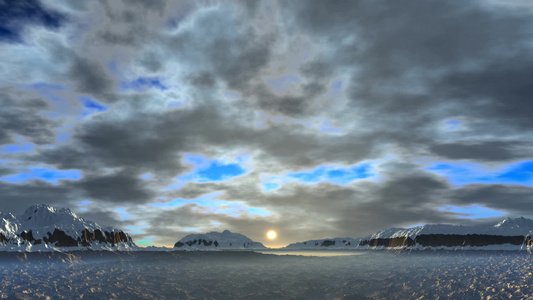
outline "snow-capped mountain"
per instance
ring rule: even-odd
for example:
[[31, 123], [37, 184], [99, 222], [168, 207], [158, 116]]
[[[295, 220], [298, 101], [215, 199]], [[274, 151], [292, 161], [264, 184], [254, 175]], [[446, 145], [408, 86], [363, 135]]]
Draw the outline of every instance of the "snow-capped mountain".
[[409, 228], [391, 228], [377, 232], [362, 239], [359, 244], [359, 248], [413, 248], [424, 249], [428, 248], [449, 249], [523, 249], [531, 247], [531, 236], [533, 233], [533, 220], [527, 219], [522, 217], [514, 219], [507, 218], [493, 226], [468, 226], [441, 224], [431, 224]]
[[218, 232], [212, 232], [201, 234], [190, 234], [181, 239], [174, 245], [174, 249], [187, 250], [212, 250], [221, 249], [219, 250], [228, 249], [263, 249], [267, 248], [260, 242], [256, 242], [241, 234], [237, 233], [233, 233], [225, 229], [222, 233]]
[[312, 240], [301, 242], [293, 243], [283, 248], [285, 249], [356, 249], [359, 245], [360, 239], [348, 238], [332, 238], [330, 239], [324, 239]]
[[17, 216], [10, 213], [0, 213], [0, 251], [41, 251], [91, 249], [98, 250], [131, 250], [137, 247], [129, 235], [120, 230], [111, 227], [103, 228], [94, 222], [85, 220], [79, 217], [67, 208], [58, 209], [45, 205], [32, 205], [22, 214]]

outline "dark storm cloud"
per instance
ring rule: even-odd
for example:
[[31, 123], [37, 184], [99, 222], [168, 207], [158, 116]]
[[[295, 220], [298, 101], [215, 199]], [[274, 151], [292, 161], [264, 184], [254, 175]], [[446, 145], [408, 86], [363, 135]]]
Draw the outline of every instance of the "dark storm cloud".
[[41, 112], [47, 109], [48, 105], [47, 101], [41, 99], [27, 92], [10, 88], [1, 88], [0, 93], [0, 145], [14, 143], [13, 139], [16, 134], [28, 138], [31, 142], [42, 145], [54, 142], [55, 133], [52, 131], [57, 123], [41, 115]]
[[36, 0], [6, 0], [0, 2], [0, 42], [21, 42], [24, 40], [23, 35], [26, 27], [32, 25], [43, 26], [49, 29], [56, 29], [62, 26], [67, 20], [67, 16], [42, 5], [40, 1]]
[[101, 101], [112, 102], [116, 100], [113, 94], [114, 88], [114, 81], [104, 68], [104, 67], [100, 65], [98, 61], [94, 61], [87, 58], [76, 56], [78, 55], [73, 55], [70, 69], [68, 73], [69, 79], [74, 80], [77, 90], [81, 93], [92, 95], [97, 99]]
[[475, 204], [482, 205], [486, 207], [507, 212], [516, 215], [533, 217], [533, 211], [531, 203], [533, 203], [533, 187], [529, 186], [497, 184], [470, 184], [455, 190], [453, 194], [453, 200], [456, 205], [466, 205]]
[[157, 228], [167, 228], [173, 226], [191, 227], [202, 226], [206, 225], [210, 223], [210, 218], [203, 218], [194, 210], [200, 207], [194, 204], [189, 204], [179, 207], [170, 209], [163, 211], [150, 220], [152, 227]]
[[159, 39], [165, 29], [169, 29], [170, 25], [175, 21], [176, 15], [182, 15], [195, 7], [197, 3], [190, 1], [180, 1], [178, 2], [137, 0], [131, 1], [106, 1], [99, 1], [99, 7], [103, 12], [105, 17], [90, 37], [91, 41], [101, 43], [105, 46], [109, 46], [114, 47], [119, 46], [127, 48], [132, 47], [145, 47], [147, 44], [156, 46], [161, 42]]
[[[526, 114], [530, 109], [530, 85], [526, 82], [531, 76], [531, 49], [530, 39], [533, 28], [533, 23], [528, 12], [507, 8], [494, 9], [476, 2], [462, 3], [435, 1], [388, 2], [362, 1], [338, 1], [334, 3], [312, 2], [290, 2], [291, 9], [284, 10], [291, 18], [286, 18], [289, 26], [296, 26], [320, 41], [326, 41], [331, 46], [301, 70], [308, 76], [326, 76], [345, 71], [351, 74], [350, 85], [347, 90], [351, 106], [361, 111], [360, 117], [373, 127], [375, 134], [384, 134], [400, 146], [410, 148], [420, 148], [434, 143], [433, 139], [436, 123], [445, 118], [465, 115], [490, 125], [478, 129], [470, 134], [475, 135], [477, 130], [490, 134], [499, 134], [502, 126], [517, 127], [530, 126], [531, 118]], [[510, 153], [501, 147], [503, 154], [493, 153], [491, 157], [508, 157]], [[488, 158], [486, 153], [480, 152], [478, 156]], [[442, 149], [436, 144], [433, 149]]]
[[73, 187], [85, 192], [88, 197], [104, 202], [111, 203], [126, 203], [130, 204], [139, 203], [146, 203], [153, 200], [154, 194], [139, 177], [134, 173], [120, 172], [107, 175], [91, 176], [87, 176], [71, 185]]
[[76, 198], [75, 191], [66, 185], [55, 185], [39, 180], [35, 180], [21, 184], [13, 184], [0, 181], [0, 191], [1, 211], [16, 213], [22, 212], [29, 206], [35, 204], [47, 204], [60, 207], [65, 207], [72, 206], [74, 201]]
[[76, 212], [77, 215], [84, 218], [84, 219], [94, 221], [100, 225], [100, 226], [105, 227], [109, 226], [127, 231], [126, 226], [135, 224], [133, 220], [122, 220], [119, 215], [119, 214], [113, 211], [106, 210], [99, 207], [90, 206], [88, 210], [84, 211]]
[[144, 10], [152, 10], [156, 11], [161, 12], [165, 9], [166, 3], [164, 0], [123, 0], [124, 5], [131, 5], [139, 7], [139, 9]]
[[201, 125], [206, 119], [216, 123], [217, 115], [212, 111], [199, 109], [191, 111], [183, 110], [174, 110], [160, 113], [146, 114], [141, 111], [136, 112], [121, 120], [117, 120], [113, 114], [103, 114], [78, 128], [72, 138], [73, 144], [43, 152], [39, 158], [64, 169], [77, 168], [92, 170], [106, 168], [126, 168], [134, 172], [153, 172], [157, 174], [173, 175], [181, 173], [185, 168], [181, 166], [181, 159], [180, 152], [188, 148], [191, 152], [196, 150], [194, 140], [199, 138], [190, 133], [197, 130], [194, 125]]
[[302, 117], [307, 117], [316, 114], [322, 106], [315, 100], [318, 98], [327, 90], [324, 85], [317, 82], [310, 82], [312, 83], [302, 84], [299, 91], [282, 95], [277, 95], [270, 90], [266, 85], [260, 84], [251, 89], [247, 89], [245, 95], [256, 97], [256, 105], [261, 109], [274, 114], [288, 116], [297, 118]]
[[[533, 86], [529, 79], [533, 77], [533, 58], [530, 51], [518, 51], [517, 55], [509, 58], [501, 59], [481, 70], [466, 71], [450, 74], [443, 83], [450, 97], [454, 97], [470, 103], [471, 110], [464, 113], [465, 115], [480, 116], [486, 117], [489, 126], [502, 127], [510, 127], [515, 130], [525, 130], [532, 133], [533, 127], [533, 120], [530, 113], [533, 109]], [[529, 32], [533, 34], [533, 30], [531, 27]]]
[[531, 144], [526, 142], [518, 141], [507, 141], [494, 140], [490, 141], [445, 143], [432, 145], [430, 149], [432, 152], [440, 156], [450, 159], [464, 159], [484, 161], [501, 161], [522, 158], [526, 158], [530, 157], [531, 152]]
[[[164, 63], [163, 59], [155, 54], [156, 53], [148, 53], [143, 55], [142, 56], [138, 62], [146, 71], [150, 72], [155, 73], [162, 70]], [[212, 85], [213, 83], [212, 82], [207, 85]]]
[[[276, 160], [288, 167], [301, 168], [305, 166], [313, 167], [318, 161], [326, 160], [349, 163], [366, 156], [369, 150], [366, 144], [361, 141], [327, 140], [319, 140], [313, 135], [278, 127], [258, 131], [232, 124], [226, 117], [208, 108], [198, 108], [191, 110], [175, 110], [157, 114], [134, 113], [121, 121], [104, 114], [79, 128], [73, 136], [71, 144], [47, 150], [42, 150], [40, 155], [30, 159], [46, 162], [60, 169], [80, 169], [85, 173], [84, 178], [72, 185], [94, 200], [118, 203], [145, 203], [153, 201], [156, 187], [171, 184], [171, 178], [187, 170], [181, 163], [182, 154], [203, 152], [221, 147], [227, 150], [241, 148], [262, 149], [266, 160]], [[158, 181], [147, 183], [138, 176], [147, 172], [152, 173]], [[186, 197], [192, 197], [202, 193], [184, 190], [178, 193]], [[108, 175], [101, 174], [107, 168], [119, 172]], [[325, 149], [321, 145], [334, 145]]]
[[142, 104], [138, 109], [135, 103], [143, 103], [144, 99], [130, 99], [127, 106], [133, 111], [119, 118], [112, 112], [103, 113], [78, 127], [72, 137], [73, 143], [53, 149], [41, 151], [40, 155], [33, 159], [45, 161], [62, 169], [81, 169], [89, 171], [105, 168], [125, 168], [138, 174], [149, 172], [164, 176], [174, 176], [186, 170], [181, 164], [182, 154], [189, 152], [194, 153], [207, 153], [222, 147], [227, 151], [238, 149], [253, 151], [260, 150], [259, 156], [269, 160], [273, 159], [289, 168], [297, 168], [312, 167], [323, 161], [351, 164], [368, 157], [377, 157], [381, 151], [373, 151], [369, 138], [354, 139], [335, 136], [320, 138], [314, 132], [307, 130], [302, 125], [277, 125], [262, 129], [255, 129], [239, 124], [243, 117], [230, 111], [217, 110], [213, 105], [196, 107], [189, 109], [178, 109], [147, 113], [143, 112]]
[[12, 174], [16, 173], [16, 171], [9, 168], [0, 167], [0, 177], [6, 176]]
[[202, 77], [211, 72], [215, 79], [219, 79], [231, 89], [239, 89], [243, 86], [247, 85], [249, 81], [257, 76], [259, 71], [269, 62], [271, 45], [275, 41], [273, 36], [260, 36], [251, 25], [241, 22], [236, 12], [227, 9], [209, 10], [201, 13], [186, 27], [170, 38], [167, 42], [167, 53], [195, 68], [190, 75], [192, 79]]
[[[408, 71], [423, 71], [416, 68], [430, 68], [446, 66], [455, 66], [462, 63], [516, 52], [517, 48], [526, 46], [525, 40], [531, 31], [531, 22], [527, 13], [521, 13], [516, 10], [497, 10], [486, 8], [478, 2], [461, 3], [437, 1], [411, 1], [407, 2], [371, 1], [338, 1], [334, 3], [311, 1], [288, 2], [295, 10], [283, 10], [296, 17], [287, 19], [291, 25], [295, 25], [319, 39], [334, 42], [332, 49], [337, 55], [333, 57], [337, 67], [342, 63], [361, 64], [365, 68], [361, 77], [368, 84], [379, 77], [378, 85], [384, 84], [383, 80], [389, 80]], [[354, 36], [352, 42], [343, 42], [339, 39]]]

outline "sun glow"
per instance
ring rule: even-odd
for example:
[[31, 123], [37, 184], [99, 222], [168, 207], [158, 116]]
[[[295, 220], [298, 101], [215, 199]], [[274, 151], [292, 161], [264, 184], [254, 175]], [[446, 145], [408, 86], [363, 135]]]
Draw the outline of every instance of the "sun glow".
[[271, 230], [266, 233], [268, 234], [266, 234], [268, 239], [272, 240], [276, 239], [277, 235], [276, 231], [272, 230]]

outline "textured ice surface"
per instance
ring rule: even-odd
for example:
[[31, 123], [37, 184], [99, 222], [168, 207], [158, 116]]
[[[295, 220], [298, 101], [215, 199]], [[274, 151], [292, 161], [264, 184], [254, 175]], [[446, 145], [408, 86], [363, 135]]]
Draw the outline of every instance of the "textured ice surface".
[[249, 252], [81, 252], [59, 253], [0, 253], [0, 298], [17, 298], [90, 299], [269, 299], [416, 299], [421, 297], [429, 299], [477, 299], [484, 298], [502, 299], [506, 298], [521, 299], [533, 297], [533, 269], [531, 265], [532, 257], [525, 251], [428, 251], [398, 252], [368, 251], [361, 255], [330, 257], [285, 256], [271, 255]]

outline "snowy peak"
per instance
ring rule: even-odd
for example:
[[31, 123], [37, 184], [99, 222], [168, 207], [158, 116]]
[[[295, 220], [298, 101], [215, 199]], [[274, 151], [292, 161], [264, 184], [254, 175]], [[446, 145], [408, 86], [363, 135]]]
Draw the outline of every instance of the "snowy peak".
[[68, 208], [57, 209], [53, 207], [46, 205], [42, 204], [40, 205], [32, 205], [20, 216], [19, 220], [28, 226], [33, 227], [44, 227], [60, 225], [65, 224], [81, 224], [85, 223], [83, 219], [79, 217]]
[[23, 214], [17, 216], [10, 213], [0, 213], [0, 251], [31, 251], [35, 250], [42, 251], [93, 249], [104, 250], [130, 250], [136, 247], [129, 235], [120, 230], [110, 227], [104, 229], [93, 221], [86, 221], [67, 208], [58, 209], [44, 204], [30, 206]]
[[443, 224], [431, 224], [409, 228], [392, 228], [380, 231], [373, 234], [362, 239], [360, 246], [368, 247], [419, 248], [465, 249], [469, 247], [488, 249], [487, 247], [494, 249], [512, 249], [516, 248], [520, 249], [531, 246], [531, 236], [533, 232], [533, 220], [521, 217], [515, 219], [507, 218], [493, 226], [480, 225], [474, 226], [467, 226]]
[[521, 217], [513, 219], [508, 217], [500, 222], [493, 227], [501, 229], [519, 230], [522, 229], [529, 230], [533, 230], [533, 220]]
[[179, 240], [174, 246], [174, 248], [183, 249], [212, 249], [210, 250], [219, 249], [259, 249], [266, 248], [263, 244], [256, 242], [241, 234], [237, 233], [233, 233], [228, 230], [224, 230], [223, 232], [212, 232], [201, 234], [190, 234]]
[[331, 238], [315, 240], [310, 240], [302, 242], [293, 243], [283, 248], [286, 249], [350, 249], [357, 248], [361, 239], [347, 238], [349, 237], [343, 238], [338, 237], [336, 238]]
[[366, 239], [406, 237], [414, 238], [415, 236], [422, 235], [440, 234], [449, 235], [466, 235], [471, 234], [509, 236], [524, 236], [529, 234], [533, 229], [533, 220], [532, 220], [521, 217], [515, 219], [507, 218], [493, 226], [483, 226], [485, 225], [470, 226], [443, 224], [429, 224], [408, 228], [391, 228], [377, 232], [365, 238]]

